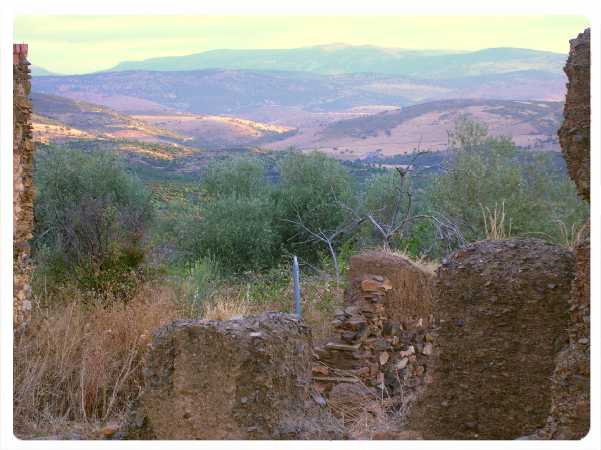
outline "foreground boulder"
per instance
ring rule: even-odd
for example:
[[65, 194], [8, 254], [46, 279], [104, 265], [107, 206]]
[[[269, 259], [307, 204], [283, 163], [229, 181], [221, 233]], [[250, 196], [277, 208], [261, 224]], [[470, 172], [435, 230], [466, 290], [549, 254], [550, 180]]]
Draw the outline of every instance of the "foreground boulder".
[[555, 357], [569, 339], [566, 333], [571, 283], [574, 272], [574, 256], [571, 251], [536, 239], [477, 242], [452, 254], [438, 270], [436, 286], [435, 305], [440, 323], [437, 340], [438, 354], [431, 384], [411, 415], [409, 422], [411, 429], [421, 431], [426, 439], [514, 439], [531, 433], [544, 424], [551, 406], [551, 377], [553, 373]]
[[282, 313], [267, 313], [259, 316], [225, 321], [177, 321], [160, 329], [155, 336], [144, 369], [145, 385], [130, 418], [129, 438], [156, 439], [340, 439], [342, 435], [337, 421], [330, 416], [322, 406], [326, 402], [312, 391], [310, 374], [312, 347], [310, 329], [294, 316]]
[[570, 53], [564, 70], [568, 78], [567, 93], [564, 108], [564, 121], [558, 133], [562, 151], [567, 164], [569, 174], [574, 181], [578, 192], [588, 202], [590, 198], [590, 116], [591, 112], [590, 95], [590, 29], [586, 29], [583, 33], [579, 34], [577, 38], [570, 41]]

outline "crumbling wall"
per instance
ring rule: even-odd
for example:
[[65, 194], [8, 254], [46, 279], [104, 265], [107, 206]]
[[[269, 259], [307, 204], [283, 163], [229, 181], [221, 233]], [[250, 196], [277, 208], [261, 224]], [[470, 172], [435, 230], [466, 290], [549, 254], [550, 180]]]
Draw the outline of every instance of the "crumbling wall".
[[13, 274], [14, 286], [13, 290], [14, 322], [15, 327], [26, 321], [31, 307], [31, 294], [30, 281], [31, 265], [29, 259], [30, 254], [29, 241], [32, 237], [33, 223], [33, 196], [32, 173], [34, 146], [32, 139], [30, 88], [31, 90], [29, 63], [27, 59], [28, 48], [26, 44], [14, 44], [13, 49], [13, 231], [13, 253], [14, 269]]
[[[545, 427], [531, 437], [549, 439], [581, 439], [588, 433], [590, 425], [590, 249], [589, 224], [582, 234], [575, 248], [576, 260], [576, 274], [572, 284], [572, 293], [570, 301], [569, 343], [557, 357], [556, 368], [552, 378], [552, 403], [551, 412]], [[583, 199], [590, 202], [590, 29], [587, 29], [576, 38], [570, 41], [571, 50], [564, 70], [569, 80], [564, 112], [565, 120], [559, 132], [560, 141], [570, 174], [576, 185], [579, 193]]]
[[574, 270], [574, 256], [571, 251], [536, 239], [510, 240], [477, 242], [453, 253], [437, 271], [435, 305], [437, 318], [440, 322], [437, 338], [437, 355], [432, 382], [414, 409], [409, 420], [410, 429], [422, 432], [425, 439], [514, 439], [533, 432], [544, 424], [551, 407], [551, 381], [555, 357], [566, 344], [570, 291]]
[[590, 97], [590, 29], [586, 29], [583, 33], [579, 34], [577, 38], [570, 41], [570, 52], [564, 70], [568, 78], [567, 90], [564, 108], [564, 121], [558, 133], [562, 152], [566, 161], [569, 173], [576, 185], [578, 192], [588, 202], [590, 198], [590, 116], [591, 112]]
[[144, 387], [130, 418], [129, 438], [158, 439], [340, 439], [343, 435], [337, 421], [330, 416], [324, 407], [325, 401], [311, 388], [311, 365], [312, 345], [310, 329], [294, 316], [281, 313], [266, 313], [260, 316], [224, 321], [177, 321], [159, 330], [155, 336], [144, 368]]
[[[346, 295], [344, 309], [336, 312], [333, 324], [334, 332], [326, 344], [315, 349], [316, 362], [313, 371], [313, 379], [318, 389], [328, 395], [334, 409], [352, 409], [353, 397], [392, 398], [391, 409], [405, 411], [409, 409], [425, 385], [431, 381], [429, 366], [433, 351], [432, 316], [432, 275], [404, 258], [381, 252], [374, 252], [351, 257], [349, 275], [350, 287]], [[353, 383], [362, 386], [354, 388], [347, 385]]]

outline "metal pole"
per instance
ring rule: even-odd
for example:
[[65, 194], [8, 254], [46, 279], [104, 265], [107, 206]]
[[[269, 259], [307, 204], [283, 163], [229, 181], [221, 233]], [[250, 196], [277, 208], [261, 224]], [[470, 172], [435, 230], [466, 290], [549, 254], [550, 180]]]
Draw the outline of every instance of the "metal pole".
[[301, 302], [300, 281], [300, 273], [298, 261], [297, 256], [293, 256], [293, 268], [292, 272], [293, 280], [294, 300], [295, 304], [295, 312], [300, 319], [301, 315], [301, 307], [300, 300]]

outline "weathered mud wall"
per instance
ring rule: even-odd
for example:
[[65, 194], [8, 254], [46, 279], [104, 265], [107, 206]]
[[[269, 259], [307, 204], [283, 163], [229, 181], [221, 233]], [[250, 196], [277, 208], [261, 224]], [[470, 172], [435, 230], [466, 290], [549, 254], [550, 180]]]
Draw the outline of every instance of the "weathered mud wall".
[[481, 241], [453, 253], [437, 272], [435, 307], [439, 324], [433, 380], [409, 418], [409, 428], [423, 433], [425, 439], [516, 439], [543, 426], [551, 408], [551, 381], [555, 357], [566, 344], [570, 290], [574, 272], [574, 257], [572, 252], [536, 239]]
[[[581, 439], [588, 433], [590, 425], [590, 248], [589, 225], [583, 233], [575, 248], [576, 260], [576, 274], [572, 284], [572, 293], [570, 301], [569, 343], [557, 358], [556, 368], [552, 378], [552, 408], [546, 426], [532, 437], [550, 439]], [[564, 113], [565, 119], [559, 133], [562, 150], [568, 166], [569, 172], [577, 187], [578, 192], [586, 201], [590, 201], [590, 32], [588, 28], [571, 42], [571, 50], [564, 70], [569, 80]]]
[[[349, 274], [350, 287], [346, 296], [344, 309], [336, 312], [333, 334], [325, 345], [315, 349], [316, 359], [313, 371], [313, 379], [318, 389], [330, 397], [330, 401], [341, 404], [352, 403], [352, 399], [360, 388], [353, 389], [345, 384], [357, 383], [372, 390], [358, 396], [378, 398], [392, 398], [395, 403], [390, 406], [396, 410], [407, 411], [431, 378], [429, 367], [434, 341], [432, 330], [432, 274], [426, 272], [406, 259], [386, 253], [376, 252], [351, 257]], [[351, 393], [346, 400], [342, 392]], [[344, 405], [347, 409], [353, 406]]]
[[158, 439], [341, 439], [343, 435], [340, 428], [324, 407], [325, 401], [312, 390], [311, 371], [312, 342], [310, 329], [294, 316], [281, 313], [266, 313], [260, 316], [226, 321], [177, 321], [159, 330], [155, 336], [144, 369], [145, 385], [130, 420], [129, 438]]
[[14, 44], [13, 49], [13, 216], [13, 248], [14, 270], [13, 274], [14, 284], [13, 296], [14, 314], [14, 325], [17, 326], [27, 320], [31, 307], [31, 296], [30, 279], [31, 267], [29, 259], [30, 254], [29, 241], [32, 237], [33, 223], [33, 199], [32, 170], [34, 147], [32, 139], [31, 118], [31, 103], [29, 97], [31, 86], [29, 64], [27, 57], [28, 48], [26, 44]]

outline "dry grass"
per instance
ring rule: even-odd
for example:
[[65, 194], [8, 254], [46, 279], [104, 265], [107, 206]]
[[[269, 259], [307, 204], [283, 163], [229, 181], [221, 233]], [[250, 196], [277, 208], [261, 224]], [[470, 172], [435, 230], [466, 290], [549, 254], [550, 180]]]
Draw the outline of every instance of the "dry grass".
[[504, 202], [502, 202], [500, 209], [496, 203], [494, 209], [491, 210], [490, 208], [481, 206], [486, 239], [489, 240], [501, 240], [511, 238], [511, 219], [507, 218], [505, 213]]
[[417, 267], [421, 270], [431, 275], [435, 275], [435, 273], [439, 265], [436, 261], [430, 260], [424, 257], [415, 257], [410, 255], [404, 251], [400, 250], [388, 249], [383, 247], [377, 250], [396, 256], [401, 257], [407, 260]]
[[575, 250], [576, 246], [586, 235], [589, 231], [588, 223], [579, 224], [572, 224], [569, 229], [564, 222], [557, 220], [556, 222], [559, 228], [560, 236], [559, 244], [573, 251]]
[[376, 434], [387, 431], [399, 431], [401, 424], [399, 412], [394, 410], [394, 400], [383, 391], [379, 391], [369, 387], [359, 378], [348, 371], [327, 367], [332, 375], [354, 379], [353, 385], [354, 389], [352, 395], [341, 399], [330, 396], [328, 406], [333, 416], [341, 420], [343, 425], [353, 439], [373, 439]]
[[15, 433], [21, 437], [27, 437], [62, 434], [69, 430], [90, 431], [110, 421], [117, 420], [124, 414], [128, 400], [138, 392], [142, 380], [141, 363], [153, 331], [157, 328], [181, 316], [179, 306], [169, 291], [151, 287], [141, 289], [137, 296], [127, 304], [99, 305], [85, 306], [73, 300], [36, 310], [28, 328], [15, 337], [14, 352], [14, 403]]
[[[225, 320], [235, 317], [259, 314], [270, 311], [293, 312], [293, 294], [291, 286], [285, 284], [278, 286], [265, 287], [261, 285], [243, 284], [230, 284], [221, 287], [211, 294], [208, 299], [204, 302], [202, 310], [202, 319]], [[304, 322], [311, 327], [314, 342], [320, 342], [331, 334], [331, 322], [334, 310], [342, 305], [343, 299], [343, 288], [336, 286], [333, 280], [306, 277], [301, 281], [301, 312]]]
[[247, 300], [243, 299], [241, 300], [228, 297], [216, 297], [204, 306], [202, 318], [209, 320], [226, 320], [238, 317], [242, 317], [251, 315], [253, 311], [252, 305]]

